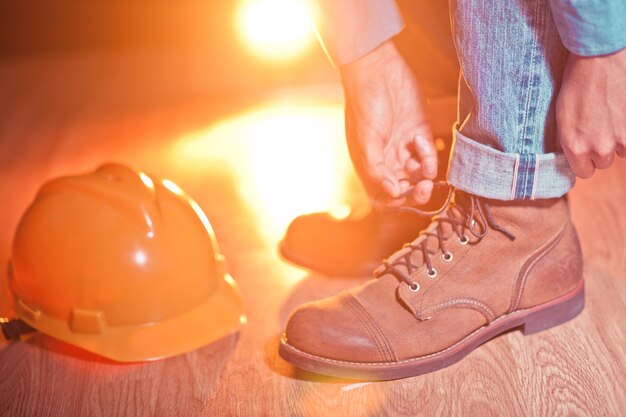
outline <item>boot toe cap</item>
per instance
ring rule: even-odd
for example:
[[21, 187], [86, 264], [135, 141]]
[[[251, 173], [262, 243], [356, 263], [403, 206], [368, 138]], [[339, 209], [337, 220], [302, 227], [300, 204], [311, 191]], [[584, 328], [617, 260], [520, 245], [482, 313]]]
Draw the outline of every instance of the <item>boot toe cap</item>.
[[350, 295], [344, 295], [305, 304], [294, 311], [288, 321], [285, 332], [286, 339], [288, 344], [303, 352], [325, 358], [353, 362], [378, 362], [387, 360], [390, 355], [385, 353], [386, 348], [382, 342], [381, 335], [373, 331], [375, 324], [370, 322], [371, 318], [362, 315], [358, 302]]

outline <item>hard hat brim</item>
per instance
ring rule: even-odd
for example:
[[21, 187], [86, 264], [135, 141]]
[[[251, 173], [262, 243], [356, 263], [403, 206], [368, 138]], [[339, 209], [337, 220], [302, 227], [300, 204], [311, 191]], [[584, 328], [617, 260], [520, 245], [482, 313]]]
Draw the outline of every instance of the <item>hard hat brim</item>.
[[22, 314], [18, 297], [16, 307], [21, 319], [43, 333], [98, 355], [120, 362], [132, 362], [157, 360], [185, 353], [209, 344], [231, 333], [237, 332], [246, 319], [243, 313], [243, 303], [236, 283], [229, 274], [224, 274], [223, 278], [218, 280], [219, 284], [215, 292], [202, 304], [180, 315], [162, 321], [134, 326], [113, 327], [108, 325], [103, 334], [74, 333], [65, 320], [41, 314], [34, 320], [31, 314]]

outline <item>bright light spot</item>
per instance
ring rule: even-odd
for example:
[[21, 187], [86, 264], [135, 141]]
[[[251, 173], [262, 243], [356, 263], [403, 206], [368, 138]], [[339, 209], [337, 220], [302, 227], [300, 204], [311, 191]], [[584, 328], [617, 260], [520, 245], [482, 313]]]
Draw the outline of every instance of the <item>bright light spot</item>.
[[225, 276], [223, 277], [227, 284], [231, 286], [232, 287], [236, 287], [237, 285], [235, 281], [230, 274], [226, 273], [228, 274], [223, 275]]
[[170, 180], [166, 179], [165, 178], [162, 182], [163, 186], [167, 189], [173, 193], [178, 195], [183, 196], [185, 195], [184, 191], [176, 184]]
[[435, 144], [436, 150], [440, 152], [444, 150], [446, 146], [445, 142], [443, 138], [438, 137], [438, 138], [435, 139]]
[[178, 195], [182, 197], [187, 201], [203, 224], [207, 232], [208, 232], [212, 239], [214, 239], [214, 233], [210, 223], [206, 215], [196, 201], [186, 194], [183, 189], [176, 184], [170, 180], [164, 179], [162, 182], [163, 186], [173, 193]]
[[213, 236], [213, 231], [209, 221], [206, 215], [201, 208], [193, 199], [189, 198], [188, 197], [188, 201], [198, 217], [202, 222], [205, 228], [210, 235]]
[[334, 119], [335, 113], [332, 109], [317, 108], [306, 111], [294, 109], [284, 109], [263, 112], [250, 119], [245, 127], [251, 139], [247, 148], [247, 167], [253, 175], [241, 191], [250, 202], [262, 202], [267, 211], [265, 225], [268, 217], [272, 218], [274, 234], [279, 222], [281, 229], [285, 228], [288, 221], [303, 213], [326, 210], [331, 203], [339, 198], [343, 184], [339, 179], [345, 175], [336, 155], [337, 144], [343, 145], [343, 141], [323, 133], [324, 129], [333, 126], [343, 128], [342, 119]]
[[371, 382], [363, 382], [359, 383], [355, 383], [348, 385], [346, 385], [341, 388], [343, 392], [349, 391], [355, 389], [361, 388], [369, 385], [373, 383]]
[[330, 216], [335, 219], [340, 220], [347, 218], [351, 213], [352, 211], [349, 205], [345, 204], [339, 204], [330, 208], [329, 213]]
[[154, 184], [152, 180], [149, 176], [142, 172], [139, 173], [140, 178], [146, 187], [151, 188], [149, 189], [154, 189]]
[[313, 33], [311, 21], [303, 0], [241, 0], [237, 16], [239, 33], [243, 40], [254, 53], [263, 57], [276, 60], [290, 59], [301, 55], [315, 43], [315, 37]]
[[[354, 178], [345, 143], [342, 105], [338, 103], [334, 105], [302, 105], [290, 104], [267, 107], [223, 122], [206, 131], [183, 137], [171, 154], [188, 167], [194, 163], [194, 169], [210, 169], [216, 160], [231, 164], [238, 193], [251, 209], [258, 229], [267, 240], [268, 245], [273, 246], [280, 240], [288, 224], [298, 215], [326, 210], [346, 203], [348, 178]], [[339, 209], [344, 214], [348, 208]]]
[[151, 218], [149, 213], [144, 209], [144, 218], [148, 227], [147, 237], [149, 238], [153, 238], [154, 236], [154, 226]]
[[144, 251], [139, 250], [135, 252], [134, 256], [134, 260], [137, 265], [145, 265], [147, 261], [147, 257]]

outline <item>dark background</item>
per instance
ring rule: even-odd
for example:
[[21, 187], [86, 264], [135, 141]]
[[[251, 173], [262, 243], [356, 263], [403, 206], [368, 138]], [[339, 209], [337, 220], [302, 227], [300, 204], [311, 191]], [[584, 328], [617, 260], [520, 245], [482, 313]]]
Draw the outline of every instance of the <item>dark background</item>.
[[[157, 64], [160, 56], [165, 60], [179, 60], [181, 77], [189, 77], [189, 73], [203, 73], [210, 77], [215, 90], [229, 91], [272, 88], [293, 85], [337, 82], [337, 75], [320, 48], [313, 47], [306, 56], [297, 60], [275, 63], [264, 61], [254, 56], [244, 47], [236, 32], [235, 17], [238, 1], [153, 0], [123, 1], [118, 0], [72, 1], [31, 0], [19, 1], [0, 0], [0, 63], [33, 57], [60, 56], [101, 53], [131, 55], [136, 52], [148, 53]], [[428, 86], [430, 95], [449, 95], [455, 93], [458, 70], [451, 39], [446, 1], [421, 2], [403, 0], [399, 2], [407, 22], [407, 30], [397, 39], [400, 46], [416, 71]]]

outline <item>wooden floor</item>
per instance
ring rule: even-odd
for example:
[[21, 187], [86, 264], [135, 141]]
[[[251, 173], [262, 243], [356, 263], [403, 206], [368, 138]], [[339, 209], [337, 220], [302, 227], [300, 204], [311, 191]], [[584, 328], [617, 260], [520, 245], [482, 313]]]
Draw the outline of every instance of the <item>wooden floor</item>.
[[[337, 86], [226, 98], [173, 94], [174, 87], [154, 93], [139, 63], [125, 71], [112, 71], [110, 59], [28, 61], [1, 65], [0, 72], [0, 264], [9, 260], [12, 235], [20, 216], [43, 181], [56, 176], [90, 170], [107, 160], [121, 161], [159, 176], [172, 179], [195, 198], [210, 218], [233, 276], [241, 286], [249, 322], [239, 334], [179, 357], [145, 364], [116, 364], [79, 351], [39, 334], [25, 341], [0, 345], [0, 416], [421, 416], [626, 416], [626, 161], [618, 160], [612, 169], [597, 173], [591, 180], [579, 182], [571, 194], [573, 213], [583, 245], [588, 306], [578, 318], [566, 325], [529, 337], [513, 331], [486, 344], [459, 363], [433, 374], [396, 381], [364, 383], [327, 378], [297, 371], [277, 356], [278, 337], [290, 311], [302, 302], [327, 296], [363, 280], [328, 278], [288, 265], [277, 256], [276, 245], [290, 219], [298, 213], [363, 202], [363, 195], [354, 184], [342, 138], [342, 110]], [[0, 315], [12, 315], [2, 266], [0, 301]]]

